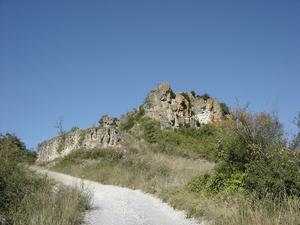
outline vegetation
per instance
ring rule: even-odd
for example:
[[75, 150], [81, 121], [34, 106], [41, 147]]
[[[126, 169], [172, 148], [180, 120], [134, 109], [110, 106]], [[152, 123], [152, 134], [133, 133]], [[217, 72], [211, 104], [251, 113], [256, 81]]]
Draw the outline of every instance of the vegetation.
[[218, 135], [217, 128], [213, 125], [203, 125], [198, 129], [189, 127], [183, 128], [176, 130], [166, 129], [164, 130], [160, 129], [160, 123], [148, 117], [145, 117], [140, 120], [140, 126], [142, 133], [140, 138], [144, 139], [151, 144], [151, 149], [157, 152], [160, 152], [172, 155], [179, 155], [187, 157], [198, 158], [205, 158], [209, 160], [214, 161], [216, 152], [215, 150], [217, 137]]
[[230, 112], [229, 108], [226, 104], [221, 102], [220, 105], [223, 115], [223, 116], [231, 114], [230, 113]]
[[[240, 224], [247, 225], [299, 225], [300, 215], [300, 153], [287, 147], [287, 143], [282, 126], [275, 114], [265, 113], [250, 114], [243, 109], [238, 109], [232, 113], [231, 119], [210, 125], [202, 125], [199, 129], [189, 128], [181, 128], [177, 130], [161, 130], [159, 123], [136, 111], [129, 120], [124, 120], [123, 130], [128, 131], [132, 139], [126, 151], [114, 149], [97, 149], [74, 152], [61, 161], [57, 163], [54, 169], [63, 172], [108, 184], [112, 184], [141, 189], [156, 195], [176, 208], [186, 210], [189, 216], [194, 216], [210, 220], [211, 224], [218, 225]], [[136, 126], [140, 129], [131, 129]], [[208, 161], [201, 159], [205, 157]]]
[[298, 130], [298, 132], [293, 138], [290, 145], [290, 149], [298, 151], [300, 151], [300, 111], [295, 119], [295, 125], [297, 126]]
[[40, 177], [27, 170], [26, 165], [34, 161], [35, 154], [27, 150], [25, 146], [15, 135], [10, 134], [0, 135], [0, 224], [8, 224], [19, 225], [23, 224], [38, 225], [55, 225], [78, 224], [82, 222], [83, 216], [83, 212], [88, 206], [88, 196], [79, 190], [64, 187], [56, 184], [44, 177]]
[[188, 159], [184, 157], [167, 155], [166, 154], [154, 152], [149, 149], [145, 150], [139, 149], [129, 149], [126, 151], [115, 149], [93, 149], [89, 150], [79, 150], [72, 153], [56, 164], [53, 169], [57, 171], [66, 173], [83, 178], [86, 178], [106, 184], [113, 184], [143, 190], [147, 192], [155, 194], [166, 201], [170, 202], [171, 198], [176, 197], [176, 193], [181, 190], [192, 177], [209, 172], [213, 169], [214, 164], [202, 159]]
[[138, 108], [140, 109], [135, 110], [132, 112], [126, 115], [121, 122], [120, 127], [121, 130], [124, 131], [129, 131], [135, 124], [136, 123], [143, 117], [145, 113], [144, 110], [144, 105], [142, 105]]
[[204, 93], [204, 94], [200, 96], [200, 97], [206, 101], [207, 100], [211, 98], [209, 94], [208, 93]]
[[300, 166], [300, 157], [299, 153], [293, 151], [289, 151], [285, 148], [286, 144], [283, 134], [283, 129], [276, 116], [270, 114], [262, 113], [252, 115], [243, 111], [237, 111], [234, 116], [236, 121], [230, 129], [230, 138], [223, 139], [219, 147], [218, 157], [222, 160], [213, 174], [200, 177], [191, 182], [192, 190], [199, 192], [203, 191], [211, 193], [217, 193], [229, 189], [246, 191], [255, 194], [258, 198], [262, 198], [271, 193], [274, 197], [287, 196], [293, 196], [300, 197], [300, 178], [299, 174]]
[[192, 90], [191, 92], [192, 96], [196, 97], [197, 96], [195, 91]]

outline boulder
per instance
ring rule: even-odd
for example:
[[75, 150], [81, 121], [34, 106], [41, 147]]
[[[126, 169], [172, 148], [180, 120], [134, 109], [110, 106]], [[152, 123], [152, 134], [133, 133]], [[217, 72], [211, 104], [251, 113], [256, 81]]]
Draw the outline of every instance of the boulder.
[[219, 103], [216, 99], [212, 98], [206, 99], [200, 96], [196, 96], [193, 92], [174, 93], [170, 86], [168, 82], [163, 82], [154, 90], [149, 93], [146, 100], [144, 105], [145, 115], [158, 121], [160, 121], [162, 128], [175, 128], [187, 126], [198, 127], [202, 124], [206, 124], [215, 122], [221, 120], [223, 117], [223, 113], [221, 107]]

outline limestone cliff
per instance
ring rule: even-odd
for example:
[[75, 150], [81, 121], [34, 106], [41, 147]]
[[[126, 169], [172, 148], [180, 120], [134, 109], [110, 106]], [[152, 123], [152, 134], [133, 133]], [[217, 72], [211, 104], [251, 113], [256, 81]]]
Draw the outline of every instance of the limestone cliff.
[[76, 149], [89, 149], [97, 147], [104, 147], [102, 148], [111, 147], [120, 147], [122, 138], [120, 133], [118, 129], [119, 121], [118, 119], [109, 117], [104, 115], [99, 122], [99, 126], [85, 129], [77, 129], [73, 131], [68, 132], [61, 135], [45, 141], [38, 145], [38, 153], [37, 162], [46, 162], [54, 160], [54, 159], [63, 157], [67, 155]]
[[160, 121], [162, 128], [166, 128], [171, 127], [175, 128], [187, 126], [198, 127], [202, 124], [212, 123], [221, 120], [223, 117], [223, 112], [220, 103], [215, 99], [208, 97], [198, 96], [193, 92], [174, 93], [170, 86], [166, 81], [158, 86], [156, 90], [150, 92], [148, 96], [144, 105], [145, 115], [154, 119]]
[[[150, 92], [147, 97], [145, 102], [142, 106], [143, 110], [143, 116], [149, 117], [160, 122], [162, 129], [167, 128], [177, 128], [189, 126], [192, 127], [198, 127], [202, 124], [212, 123], [224, 119], [224, 111], [217, 100], [208, 96], [199, 96], [192, 92], [187, 92], [175, 93], [173, 91], [168, 83], [164, 82], [158, 86], [156, 90]], [[65, 156], [76, 149], [91, 149], [97, 147], [122, 147], [126, 141], [123, 134], [119, 128], [120, 123], [119, 119], [106, 116], [103, 116], [99, 122], [99, 126], [85, 129], [77, 129], [45, 141], [38, 146], [38, 162], [47, 162]]]

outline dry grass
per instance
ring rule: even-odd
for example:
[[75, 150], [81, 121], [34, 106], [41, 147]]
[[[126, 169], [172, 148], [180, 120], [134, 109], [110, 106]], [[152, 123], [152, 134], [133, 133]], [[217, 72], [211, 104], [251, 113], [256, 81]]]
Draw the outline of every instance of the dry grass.
[[279, 201], [275, 201], [272, 199], [267, 197], [267, 198], [261, 200], [245, 198], [244, 196], [237, 196], [239, 197], [232, 198], [226, 213], [215, 220], [212, 224], [217, 225], [234, 225], [238, 224], [247, 225], [300, 225], [300, 202], [299, 198], [292, 197], [288, 197]]
[[90, 202], [89, 194], [84, 191], [56, 184], [54, 184], [47, 179], [43, 179], [38, 187], [27, 193], [20, 201], [17, 207], [14, 208], [11, 212], [12, 221], [14, 225], [22, 225], [26, 224], [35, 225], [78, 225], [83, 223], [84, 211], [89, 208]]
[[[102, 157], [91, 159], [90, 158], [82, 159], [82, 154], [81, 154], [70, 162], [66, 159], [56, 165], [54, 169], [58, 171], [68, 173], [80, 177], [87, 178], [107, 184], [112, 184], [129, 187], [136, 189], [141, 189], [148, 192], [155, 193], [163, 189], [173, 187], [180, 187], [188, 182], [192, 177], [213, 170], [214, 164], [204, 160], [200, 160], [188, 159], [181, 157], [170, 156], [159, 153], [147, 152], [133, 152], [135, 151], [127, 153], [120, 158], [112, 159]], [[93, 150], [96, 151], [116, 151], [109, 148], [109, 150]]]
[[83, 224], [84, 212], [90, 207], [90, 195], [84, 189], [80, 190], [75, 188], [67, 187], [55, 183], [46, 177], [40, 177], [30, 172], [23, 174], [27, 177], [26, 180], [26, 190], [23, 196], [14, 203], [10, 208], [8, 216], [8, 224], [19, 225], [29, 224], [32, 225], [76, 225]]
[[111, 184], [128, 187], [135, 189], [140, 189], [146, 192], [153, 193], [164, 201], [170, 203], [174, 208], [185, 210], [189, 216], [193, 216], [199, 218], [209, 220], [211, 225], [300, 225], [300, 200], [296, 198], [287, 198], [277, 204], [267, 198], [264, 200], [255, 200], [242, 194], [222, 193], [215, 196], [205, 196], [190, 192], [186, 185], [192, 177], [211, 172], [215, 165], [205, 160], [184, 158], [180, 156], [172, 156], [160, 153], [156, 153], [151, 151], [137, 150], [128, 151], [126, 154], [121, 154], [117, 157], [105, 156], [104, 151], [117, 151], [112, 149], [102, 150], [93, 150], [94, 152], [103, 151], [100, 157], [95, 157], [96, 153], [91, 157], [89, 152], [71, 155], [58, 163], [52, 169], [79, 177], [90, 179], [106, 184]]
[[193, 216], [210, 221], [209, 225], [300, 225], [300, 199], [292, 197], [275, 201], [271, 198], [267, 198], [260, 200], [246, 196], [241, 194], [223, 193], [217, 196], [211, 197], [205, 196], [192, 193], [185, 189], [181, 189], [169, 196], [168, 200], [175, 208], [187, 210], [189, 216]]

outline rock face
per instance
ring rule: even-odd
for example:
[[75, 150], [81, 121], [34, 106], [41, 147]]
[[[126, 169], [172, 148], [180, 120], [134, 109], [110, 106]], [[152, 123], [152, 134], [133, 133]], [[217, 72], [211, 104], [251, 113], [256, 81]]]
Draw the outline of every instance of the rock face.
[[[164, 82], [158, 86], [156, 90], [150, 92], [142, 108], [144, 109], [144, 115], [160, 122], [162, 128], [176, 128], [189, 126], [192, 127], [198, 127], [202, 124], [212, 123], [221, 120], [224, 114], [221, 106], [217, 100], [206, 96], [198, 96], [193, 92], [174, 93], [168, 83]], [[77, 129], [43, 142], [38, 147], [38, 162], [47, 162], [64, 156], [77, 149], [91, 149], [97, 147], [103, 148], [110, 147], [119, 147], [124, 146], [125, 141], [119, 129], [120, 122], [117, 118], [113, 118], [108, 116], [103, 116], [99, 122], [100, 126], [84, 129]]]
[[102, 148], [111, 147], [121, 147], [122, 138], [120, 133], [118, 129], [119, 124], [119, 120], [116, 118], [112, 118], [107, 116], [103, 116], [99, 122], [101, 126], [84, 129], [77, 129], [43, 142], [38, 146], [38, 153], [37, 162], [46, 162], [54, 160], [54, 159], [63, 157], [67, 155], [76, 149], [89, 149], [97, 147], [104, 147]]
[[144, 107], [145, 115], [156, 120], [160, 121], [162, 128], [175, 128], [187, 126], [198, 127], [202, 124], [212, 123], [220, 120], [223, 118], [223, 114], [221, 106], [217, 100], [209, 97], [208, 98], [197, 96], [193, 92], [175, 93], [172, 90], [170, 86], [167, 82], [164, 82], [159, 85], [156, 90], [150, 92], [145, 102]]

